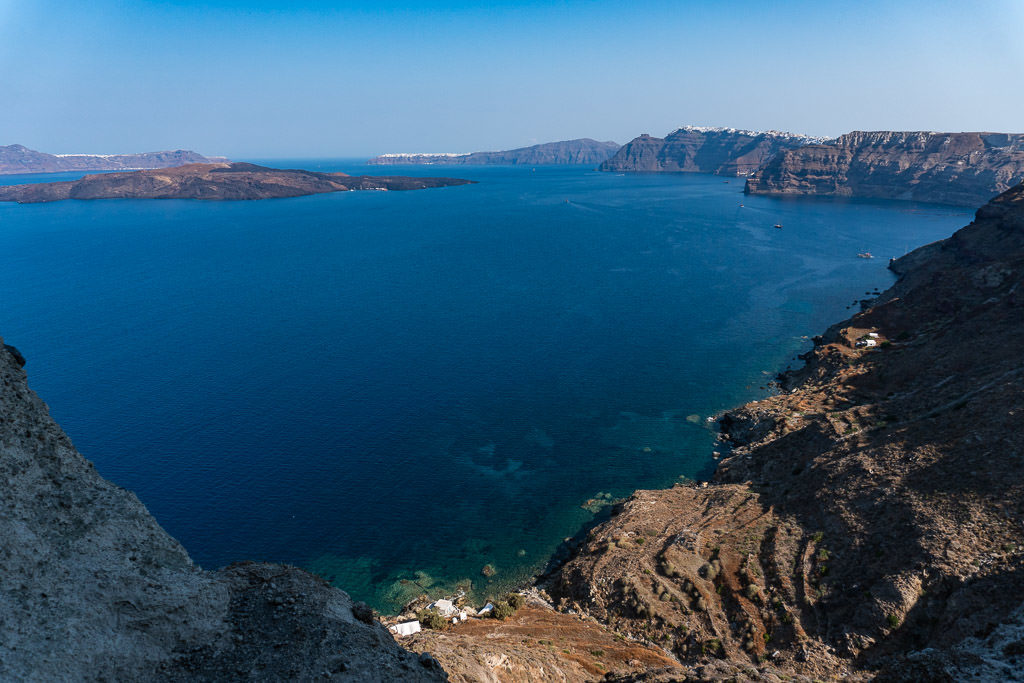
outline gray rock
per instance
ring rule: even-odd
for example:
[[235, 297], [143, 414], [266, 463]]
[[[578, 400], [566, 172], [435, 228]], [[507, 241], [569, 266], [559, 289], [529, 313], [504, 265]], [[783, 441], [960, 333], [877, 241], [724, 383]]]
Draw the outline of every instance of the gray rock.
[[417, 656], [399, 647], [382, 624], [357, 620], [350, 597], [314, 575], [294, 567], [243, 562], [213, 573], [196, 567], [182, 546], [161, 528], [135, 495], [102, 478], [49, 416], [47, 407], [28, 387], [20, 359], [6, 346], [8, 353], [0, 353], [0, 479], [6, 483], [0, 491], [0, 680], [282, 680], [304, 680], [323, 677], [339, 680], [447, 680], [439, 666], [424, 667]]

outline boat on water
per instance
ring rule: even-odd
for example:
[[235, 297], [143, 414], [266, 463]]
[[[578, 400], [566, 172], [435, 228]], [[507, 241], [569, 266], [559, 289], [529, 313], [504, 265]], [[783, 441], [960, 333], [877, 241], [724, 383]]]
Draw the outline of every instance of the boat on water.
[[780, 223], [778, 223], [773, 226], [773, 227], [777, 229], [782, 229], [783, 227], [784, 226]]
[[865, 252], [861, 253], [858, 253], [857, 256], [859, 258], [869, 259], [874, 258], [872, 254], [869, 252]]

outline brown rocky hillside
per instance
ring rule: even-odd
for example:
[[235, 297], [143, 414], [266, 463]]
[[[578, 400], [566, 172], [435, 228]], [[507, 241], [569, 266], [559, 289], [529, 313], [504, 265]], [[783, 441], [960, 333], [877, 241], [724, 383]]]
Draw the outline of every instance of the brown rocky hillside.
[[[791, 676], [958, 680], [974, 674], [993, 681], [1021, 677], [1024, 667], [1024, 351], [1017, 341], [1024, 330], [1024, 186], [1018, 186], [979, 210], [975, 221], [947, 240], [916, 250], [893, 265], [902, 278], [864, 311], [830, 329], [806, 356], [806, 367], [782, 378], [782, 392], [724, 415], [721, 425], [732, 448], [710, 485], [637, 492], [611, 521], [594, 530], [575, 558], [563, 567], [549, 587], [560, 607], [587, 613], [633, 639], [662, 645], [691, 668], [713, 665], [740, 677]], [[857, 345], [861, 339], [874, 339], [876, 347]]]

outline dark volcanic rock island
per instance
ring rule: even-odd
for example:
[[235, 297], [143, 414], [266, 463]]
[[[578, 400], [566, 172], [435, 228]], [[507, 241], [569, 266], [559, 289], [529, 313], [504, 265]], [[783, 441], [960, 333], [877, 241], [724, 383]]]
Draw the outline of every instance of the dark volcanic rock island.
[[30, 149], [22, 145], [0, 146], [0, 175], [9, 174], [50, 173], [76, 171], [107, 171], [148, 169], [172, 167], [192, 163], [216, 163], [226, 161], [220, 157], [207, 157], [191, 150], [179, 150], [117, 155], [62, 154], [50, 154]]
[[577, 165], [595, 165], [606, 161], [620, 149], [620, 144], [609, 141], [602, 142], [587, 138], [547, 143], [504, 151], [478, 152], [463, 154], [386, 154], [370, 159], [367, 163], [373, 165], [427, 164], [504, 165], [554, 165], [558, 164]]
[[419, 178], [400, 176], [352, 176], [342, 173], [324, 173], [301, 170], [277, 169], [246, 163], [217, 163], [213, 164], [189, 164], [175, 168], [89, 175], [74, 181], [17, 185], [0, 187], [0, 201], [31, 203], [57, 201], [69, 199], [171, 199], [246, 200], [293, 197], [315, 194], [359, 190], [410, 190], [468, 184], [474, 181], [452, 178]]

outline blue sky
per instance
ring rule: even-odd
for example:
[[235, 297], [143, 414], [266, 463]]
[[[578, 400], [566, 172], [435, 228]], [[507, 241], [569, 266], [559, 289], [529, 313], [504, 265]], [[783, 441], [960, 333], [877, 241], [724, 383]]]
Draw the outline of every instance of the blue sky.
[[822, 135], [869, 129], [986, 130], [1024, 132], [1024, 4], [1018, 0], [982, 2], [685, 2], [424, 2], [142, 1], [0, 0], [0, 144], [20, 143], [49, 152], [127, 152], [181, 147], [237, 157], [361, 156], [385, 152], [501, 149], [581, 136], [624, 142], [645, 131], [659, 136], [683, 124], [771, 128]]

